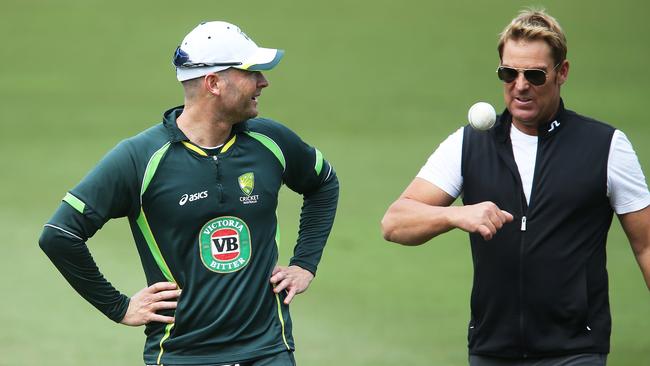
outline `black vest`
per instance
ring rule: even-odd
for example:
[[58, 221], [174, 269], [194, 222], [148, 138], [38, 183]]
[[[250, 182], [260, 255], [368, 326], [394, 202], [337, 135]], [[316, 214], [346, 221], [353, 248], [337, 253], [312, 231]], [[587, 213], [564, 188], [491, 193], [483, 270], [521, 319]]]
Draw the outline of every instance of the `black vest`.
[[543, 357], [587, 352], [608, 353], [611, 327], [606, 266], [606, 241], [613, 214], [607, 195], [607, 161], [612, 138], [615, 128], [566, 110], [562, 104], [553, 122], [540, 127], [533, 186], [529, 206], [526, 202], [520, 177], [514, 158], [510, 139], [511, 117], [507, 110], [499, 119], [495, 127], [486, 132], [477, 131], [468, 126], [464, 130], [462, 153], [463, 199], [465, 206], [489, 200], [515, 216], [515, 220], [502, 228], [490, 241], [486, 241], [478, 234], [470, 234], [474, 271], [473, 288], [471, 298], [471, 318], [468, 337], [470, 354], [514, 358]]

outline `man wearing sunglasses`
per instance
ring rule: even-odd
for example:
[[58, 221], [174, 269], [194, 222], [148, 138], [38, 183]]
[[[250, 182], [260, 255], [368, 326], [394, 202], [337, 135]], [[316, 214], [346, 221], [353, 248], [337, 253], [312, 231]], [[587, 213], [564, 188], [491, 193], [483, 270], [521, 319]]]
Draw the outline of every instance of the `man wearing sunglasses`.
[[[611, 319], [609, 307], [605, 244], [613, 213], [617, 214], [629, 240], [648, 287], [650, 280], [650, 195], [636, 155], [624, 134], [610, 126], [566, 109], [559, 92], [569, 73], [565, 36], [556, 20], [542, 11], [524, 11], [502, 31], [498, 46], [500, 61], [496, 74], [503, 83], [505, 110], [494, 127], [487, 131], [477, 131], [468, 126], [460, 129], [441, 144], [397, 201], [390, 206], [381, 224], [386, 240], [408, 245], [418, 245], [456, 227], [469, 233], [474, 265], [474, 278], [471, 299], [471, 317], [468, 328], [469, 364], [473, 366], [502, 365], [605, 365], [609, 348]], [[450, 206], [461, 193], [464, 206]]]
[[[294, 346], [289, 306], [295, 295], [305, 291], [313, 279], [334, 219], [338, 196], [338, 182], [335, 172], [320, 152], [283, 125], [267, 119], [257, 118], [260, 93], [270, 84], [261, 72], [272, 69], [282, 58], [284, 51], [259, 47], [235, 25], [219, 21], [201, 23], [185, 37], [175, 52], [173, 62], [185, 93], [185, 103], [164, 113], [162, 122], [118, 145], [74, 188], [68, 192], [58, 210], [46, 225], [39, 244], [71, 285], [88, 301], [112, 320], [131, 326], [147, 325], [143, 361], [149, 365], [197, 365], [292, 366]], [[149, 286], [129, 298], [112, 286], [99, 271], [85, 244], [110, 218], [128, 217]], [[298, 239], [289, 266], [278, 266], [279, 228], [276, 216], [279, 189], [283, 184], [304, 197]]]

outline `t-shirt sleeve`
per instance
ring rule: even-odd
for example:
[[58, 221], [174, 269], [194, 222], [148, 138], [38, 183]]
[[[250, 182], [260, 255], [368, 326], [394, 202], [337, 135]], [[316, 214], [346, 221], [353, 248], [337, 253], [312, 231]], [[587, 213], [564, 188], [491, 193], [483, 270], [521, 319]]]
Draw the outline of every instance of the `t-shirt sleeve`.
[[463, 127], [461, 127], [442, 142], [429, 158], [425, 164], [420, 170], [417, 177], [428, 181], [444, 191], [452, 197], [457, 198], [462, 191], [463, 183], [463, 179], [461, 171], [463, 136]]
[[617, 214], [624, 214], [640, 210], [650, 205], [650, 193], [647, 186], [646, 181], [637, 156], [630, 142], [627, 137], [622, 131], [616, 130], [613, 136], [609, 154], [607, 172], [607, 190], [611, 205]]

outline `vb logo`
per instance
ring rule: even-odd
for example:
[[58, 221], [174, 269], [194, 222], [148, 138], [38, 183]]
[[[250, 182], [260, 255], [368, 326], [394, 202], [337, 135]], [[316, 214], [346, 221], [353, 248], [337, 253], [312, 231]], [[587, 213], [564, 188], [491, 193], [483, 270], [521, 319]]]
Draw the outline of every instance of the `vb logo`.
[[211, 239], [212, 239], [212, 254], [215, 259], [221, 261], [227, 261], [235, 258], [239, 256], [239, 236], [236, 230], [230, 229], [221, 229], [213, 232]]
[[207, 222], [201, 229], [199, 236], [199, 246], [201, 259], [205, 267], [212, 271], [219, 273], [229, 273], [238, 271], [248, 264], [250, 260], [252, 251], [251, 242], [251, 237], [249, 229], [245, 222], [237, 217], [228, 216], [213, 219]]

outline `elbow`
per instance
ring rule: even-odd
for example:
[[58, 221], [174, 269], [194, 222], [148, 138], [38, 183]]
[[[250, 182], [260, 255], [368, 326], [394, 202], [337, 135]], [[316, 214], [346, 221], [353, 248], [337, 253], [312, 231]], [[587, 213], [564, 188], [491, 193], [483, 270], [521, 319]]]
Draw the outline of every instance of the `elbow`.
[[46, 226], [43, 231], [38, 241], [39, 246], [46, 255], [51, 258], [55, 258], [64, 255], [74, 247], [77, 242], [83, 243], [80, 240], [74, 239], [53, 228]]
[[48, 233], [48, 229], [49, 228], [45, 227], [41, 234], [41, 235], [38, 240], [38, 243], [41, 250], [46, 253], [51, 250], [51, 242]]
[[414, 246], [423, 244], [430, 239], [420, 233], [414, 226], [409, 224], [411, 218], [407, 215], [404, 214], [404, 210], [400, 209], [399, 200], [389, 207], [380, 223], [383, 238], [387, 241], [408, 246]]
[[45, 227], [39, 238], [38, 243], [40, 248], [46, 255], [50, 256], [55, 255], [57, 251], [57, 247], [55, 239], [55, 234], [51, 228]]
[[395, 208], [396, 201], [388, 208], [381, 220], [380, 223], [383, 239], [387, 241], [396, 243], [400, 243], [399, 238], [399, 233], [400, 225], [399, 227], [400, 218], [398, 212]]
[[400, 231], [399, 227], [394, 221], [388, 220], [385, 217], [381, 222], [381, 228], [383, 239], [386, 241], [406, 245], [411, 245], [411, 243], [408, 243], [406, 237], [405, 239]]
[[397, 225], [395, 224], [395, 220], [391, 218], [389, 211], [384, 216], [380, 222], [380, 225], [382, 233], [383, 239], [390, 242], [396, 242], [396, 237]]
[[397, 220], [393, 218], [387, 213], [382, 219], [380, 223], [383, 239], [389, 242], [405, 245], [417, 245], [422, 243], [413, 242], [410, 238], [403, 235], [403, 231], [401, 231]]

